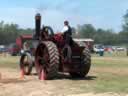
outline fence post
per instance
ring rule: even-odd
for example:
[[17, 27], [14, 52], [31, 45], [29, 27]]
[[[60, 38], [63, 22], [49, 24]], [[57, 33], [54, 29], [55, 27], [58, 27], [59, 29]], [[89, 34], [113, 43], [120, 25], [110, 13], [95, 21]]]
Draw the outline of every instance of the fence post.
[[128, 46], [126, 51], [127, 55], [128, 57]]

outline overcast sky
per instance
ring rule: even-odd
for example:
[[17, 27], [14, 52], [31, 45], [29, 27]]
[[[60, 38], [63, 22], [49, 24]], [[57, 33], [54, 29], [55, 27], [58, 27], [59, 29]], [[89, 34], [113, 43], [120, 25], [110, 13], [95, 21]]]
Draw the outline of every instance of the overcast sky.
[[42, 24], [51, 26], [55, 29], [60, 31], [63, 26], [63, 21], [65, 20], [69, 20], [72, 26], [76, 26], [78, 24], [84, 24], [89, 23], [93, 24], [96, 28], [113, 29], [116, 31], [117, 31], [121, 30], [121, 26], [123, 22], [123, 16], [128, 8], [128, 0], [1, 0], [0, 7], [0, 21], [3, 20], [10, 23], [10, 22], [17, 23], [20, 27], [25, 28], [29, 28], [27, 27], [34, 28], [34, 17], [37, 12], [39, 12], [42, 14], [42, 18], [43, 20]]

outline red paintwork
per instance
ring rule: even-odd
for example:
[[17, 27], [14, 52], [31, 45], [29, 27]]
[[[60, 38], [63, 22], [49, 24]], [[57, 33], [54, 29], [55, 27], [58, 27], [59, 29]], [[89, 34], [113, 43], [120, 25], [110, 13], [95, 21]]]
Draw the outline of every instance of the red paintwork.
[[9, 52], [18, 52], [19, 50], [19, 48], [11, 48], [10, 47]]
[[19, 49], [22, 49], [23, 47], [23, 41], [28, 40], [32, 40], [33, 36], [32, 38], [32, 35], [23, 35], [19, 36], [16, 40], [16, 45], [18, 45]]
[[[55, 42], [58, 47], [59, 53], [61, 58], [59, 67], [59, 71], [62, 72], [75, 72], [80, 71], [79, 66], [80, 66], [80, 62], [76, 63], [75, 61], [70, 62], [68, 61], [64, 61], [63, 57], [62, 50], [65, 44], [65, 42], [62, 35], [60, 34], [55, 34], [54, 37], [53, 41]], [[71, 54], [74, 56], [81, 56], [82, 52], [84, 48], [85, 47], [80, 47], [80, 46], [76, 44], [76, 46], [75, 47], [71, 47], [73, 53]]]

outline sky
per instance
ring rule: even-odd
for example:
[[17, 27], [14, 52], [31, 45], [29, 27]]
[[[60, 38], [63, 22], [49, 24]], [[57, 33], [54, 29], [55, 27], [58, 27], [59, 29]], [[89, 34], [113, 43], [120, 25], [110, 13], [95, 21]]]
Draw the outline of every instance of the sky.
[[69, 21], [71, 26], [76, 27], [77, 25], [88, 24], [93, 24], [95, 28], [113, 29], [115, 32], [120, 31], [122, 26], [123, 20], [123, 16], [128, 8], [128, 0], [1, 0], [0, 7], [0, 21], [4, 21], [7, 23], [15, 23], [19, 25], [19, 27], [24, 28], [34, 28], [35, 24], [34, 19], [34, 17], [36, 13], [41, 13], [42, 17], [42, 25], [49, 25], [53, 27], [53, 29], [58, 30], [58, 31], [62, 29], [64, 20], [68, 20]]

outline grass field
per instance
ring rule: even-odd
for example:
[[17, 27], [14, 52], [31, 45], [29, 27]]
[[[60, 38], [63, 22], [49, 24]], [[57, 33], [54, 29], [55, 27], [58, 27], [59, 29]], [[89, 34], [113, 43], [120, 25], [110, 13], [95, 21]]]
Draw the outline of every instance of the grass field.
[[128, 80], [128, 58], [125, 53], [126, 52], [122, 52], [118, 53], [110, 54], [106, 53], [104, 57], [98, 57], [95, 55], [93, 55], [92, 60], [92, 68], [93, 74], [96, 74], [97, 78], [94, 85], [93, 83], [91, 87], [97, 92], [113, 92], [124, 93], [128, 93], [128, 82], [127, 84]]
[[[64, 92], [68, 91], [70, 93], [78, 93], [93, 92], [97, 93], [110, 92], [115, 92], [121, 94], [127, 94], [128, 92], [128, 58], [125, 53], [126, 52], [120, 52], [111, 54], [107, 53], [106, 52], [104, 57], [99, 57], [98, 55], [94, 54], [92, 56], [92, 64], [91, 69], [87, 77], [83, 79], [79, 79], [75, 80], [69, 78], [65, 78], [57, 80], [55, 80], [47, 81], [51, 84], [57, 87], [59, 91], [60, 88], [63, 93], [64, 90]], [[19, 57], [12, 57], [8, 56], [6, 57], [0, 57], [0, 67], [3, 68], [7, 68], [18, 69], [18, 67]], [[60, 85], [55, 85], [58, 84]]]

